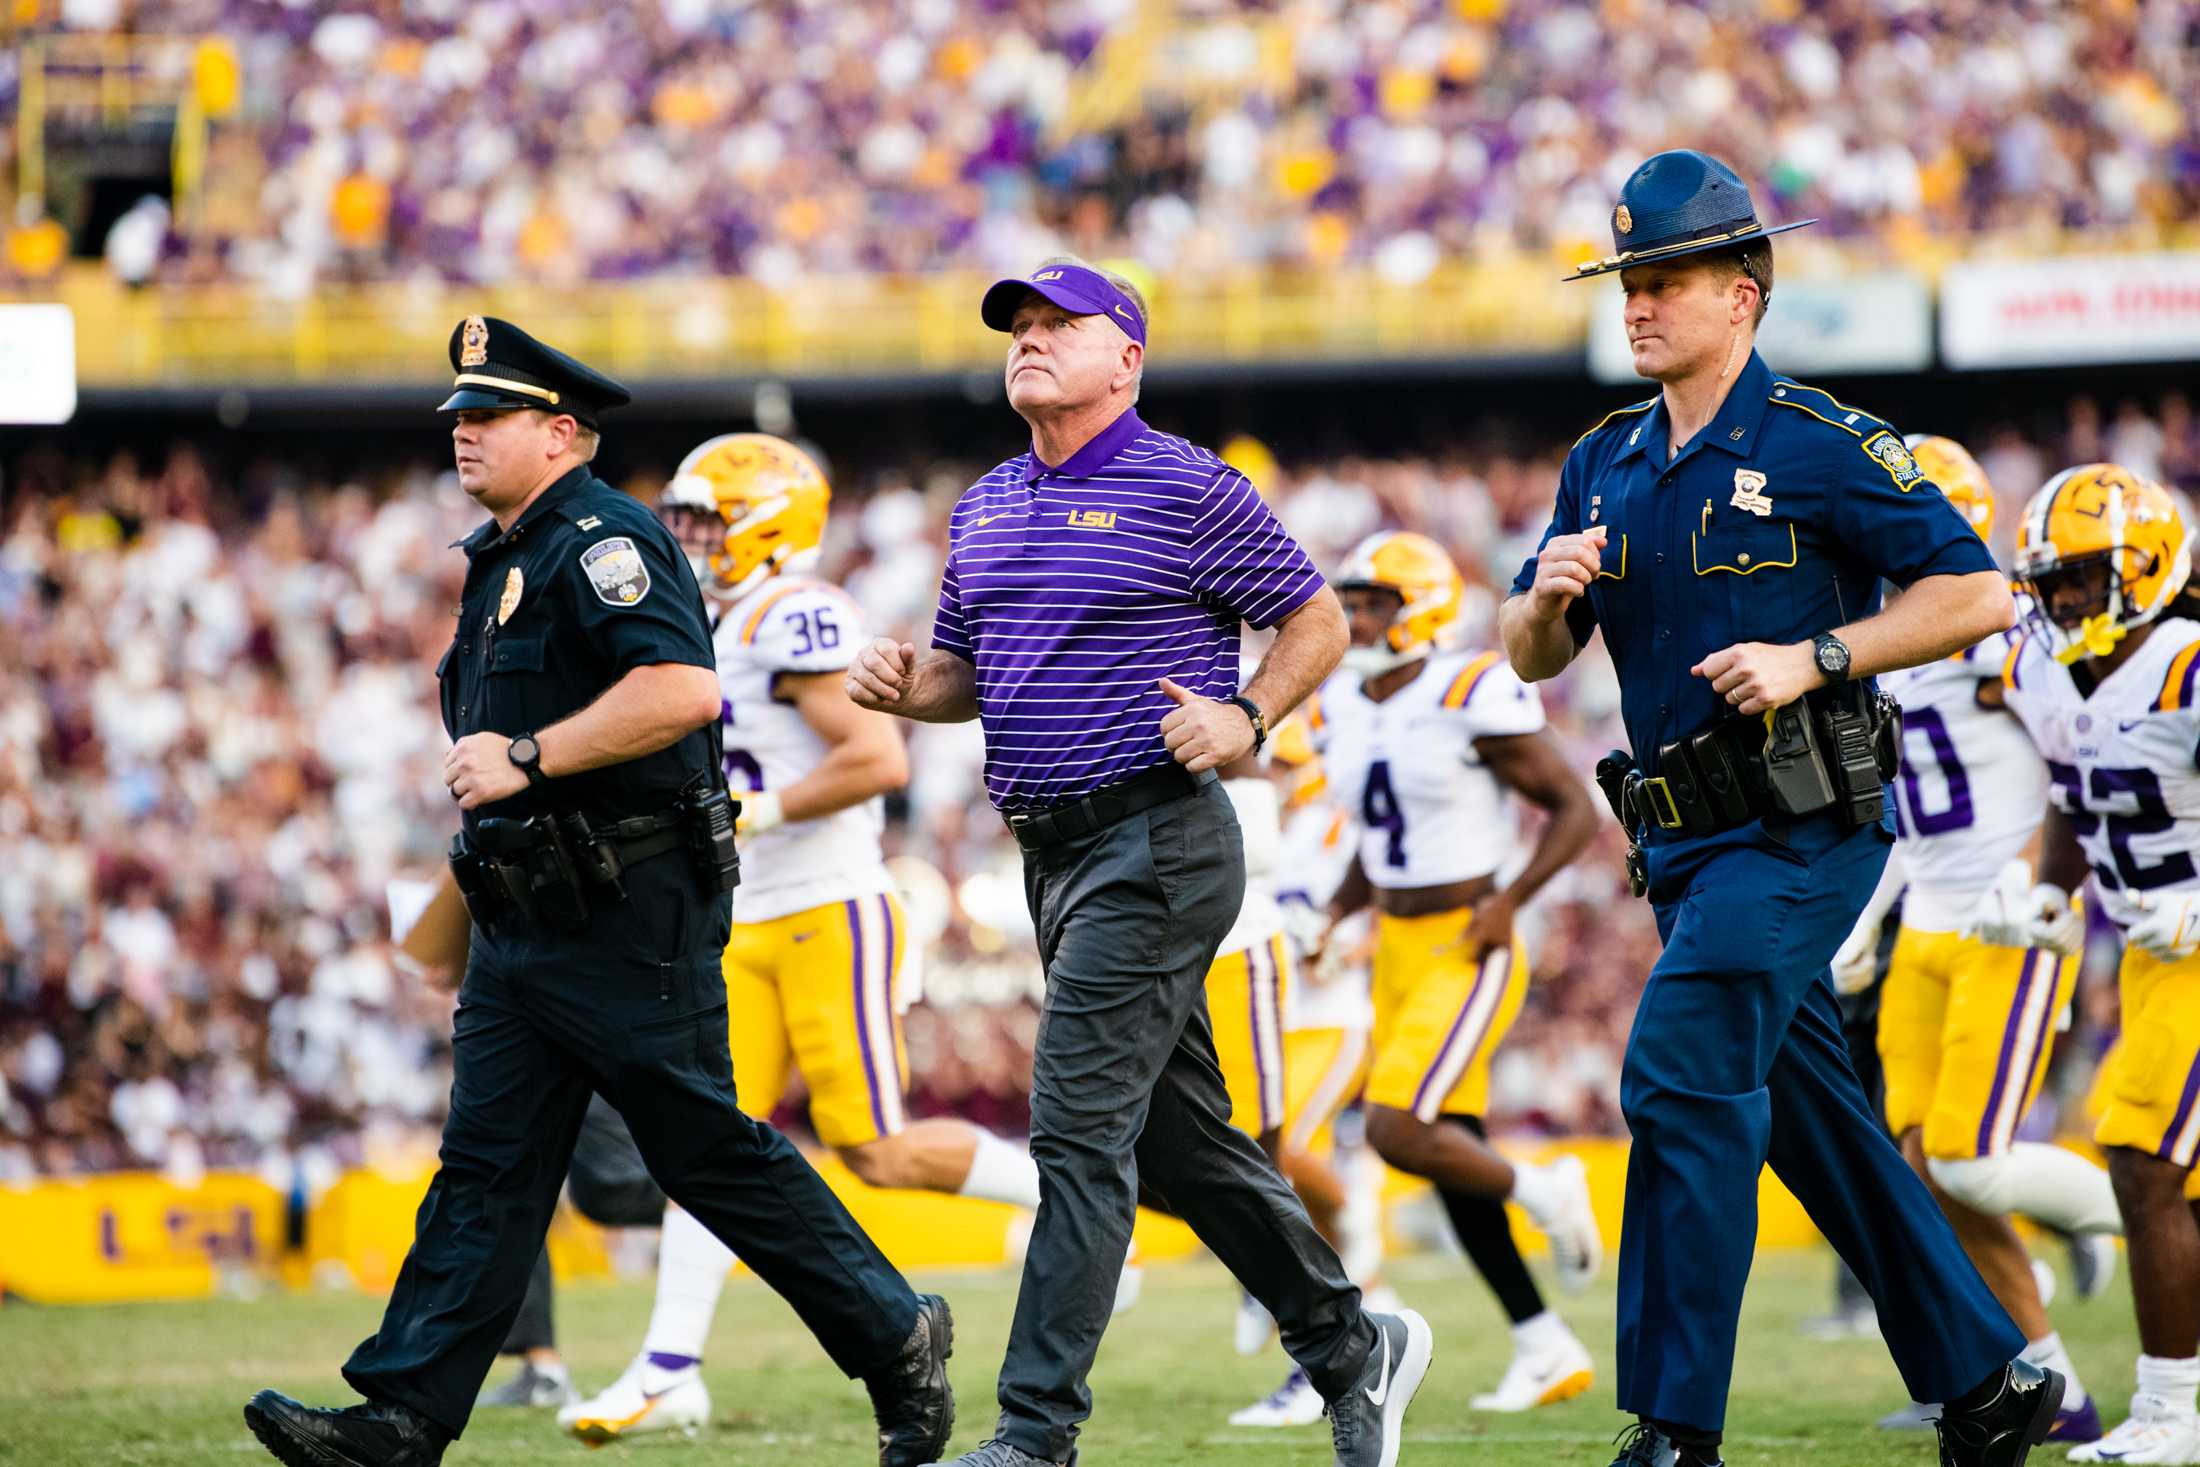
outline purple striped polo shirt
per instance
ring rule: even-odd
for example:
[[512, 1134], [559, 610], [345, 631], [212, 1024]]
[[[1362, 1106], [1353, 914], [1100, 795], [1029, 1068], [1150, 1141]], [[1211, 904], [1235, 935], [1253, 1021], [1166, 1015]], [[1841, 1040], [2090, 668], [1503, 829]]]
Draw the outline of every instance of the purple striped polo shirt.
[[1005, 812], [1063, 805], [1171, 759], [1158, 729], [1172, 705], [1156, 684], [1164, 675], [1204, 697], [1227, 698], [1238, 689], [1240, 624], [1270, 627], [1320, 591], [1324, 579], [1244, 477], [1209, 451], [1152, 429], [1128, 410], [1057, 469], [1027, 452], [996, 467], [964, 493], [954, 510], [933, 645], [972, 662], [987, 749], [985, 780], [991, 801]]

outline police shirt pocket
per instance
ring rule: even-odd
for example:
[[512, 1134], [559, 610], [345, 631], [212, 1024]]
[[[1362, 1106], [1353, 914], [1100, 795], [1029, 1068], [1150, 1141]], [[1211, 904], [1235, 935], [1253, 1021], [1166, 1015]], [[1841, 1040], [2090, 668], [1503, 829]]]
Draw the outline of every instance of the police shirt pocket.
[[540, 671], [544, 663], [544, 640], [540, 638], [514, 638], [497, 641], [490, 659], [488, 671], [492, 675], [525, 671]]
[[1728, 509], [1708, 517], [1708, 526], [1691, 534], [1694, 573], [1709, 585], [1723, 582], [1733, 631], [1743, 638], [1777, 638], [1789, 636], [1795, 597], [1793, 572], [1800, 562], [1800, 542], [1795, 523]]

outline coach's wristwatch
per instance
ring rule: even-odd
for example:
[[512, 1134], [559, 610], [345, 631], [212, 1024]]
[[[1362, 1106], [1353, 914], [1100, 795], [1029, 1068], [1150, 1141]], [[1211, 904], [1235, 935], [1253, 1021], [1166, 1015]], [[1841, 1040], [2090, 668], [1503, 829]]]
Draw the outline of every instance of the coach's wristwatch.
[[508, 757], [511, 763], [526, 775], [531, 786], [539, 786], [548, 782], [548, 776], [539, 769], [540, 751], [535, 734], [529, 733], [514, 738], [508, 746]]
[[1838, 638], [1830, 633], [1822, 633], [1813, 638], [1814, 657], [1817, 668], [1825, 677], [1828, 685], [1838, 685], [1848, 680], [1851, 663], [1850, 649]]
[[1268, 727], [1264, 712], [1251, 700], [1241, 693], [1231, 695], [1226, 701], [1241, 708], [1249, 718], [1254, 734], [1253, 752], [1257, 753], [1263, 746], [1268, 735]]

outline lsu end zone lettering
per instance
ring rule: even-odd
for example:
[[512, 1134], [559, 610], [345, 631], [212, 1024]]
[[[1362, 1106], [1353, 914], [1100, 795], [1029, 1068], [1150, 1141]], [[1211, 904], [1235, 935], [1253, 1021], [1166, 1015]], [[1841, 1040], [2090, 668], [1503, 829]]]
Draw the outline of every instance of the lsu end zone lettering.
[[286, 1199], [264, 1180], [246, 1174], [216, 1173], [185, 1187], [151, 1173], [123, 1173], [78, 1180], [50, 1180], [0, 1190], [0, 1289], [37, 1302], [60, 1303], [203, 1297], [216, 1292], [224, 1269], [258, 1270], [271, 1267], [283, 1250]]

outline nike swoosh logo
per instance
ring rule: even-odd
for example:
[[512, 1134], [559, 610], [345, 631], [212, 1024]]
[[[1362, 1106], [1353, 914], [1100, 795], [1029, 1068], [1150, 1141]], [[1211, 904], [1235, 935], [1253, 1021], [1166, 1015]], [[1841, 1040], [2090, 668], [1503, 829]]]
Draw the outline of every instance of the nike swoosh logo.
[[1382, 1331], [1383, 1355], [1382, 1364], [1377, 1388], [1363, 1388], [1363, 1393], [1372, 1405], [1379, 1407], [1383, 1405], [1389, 1392], [1391, 1376], [1391, 1350], [1387, 1331]]
[[979, 517], [975, 522], [975, 527], [983, 527], [999, 519], [1004, 518], [1007, 512], [1003, 512]]
[[2142, 718], [2137, 720], [2125, 721], [2119, 720], [2118, 725], [2120, 732], [2129, 733], [2145, 724], [2146, 719]]

